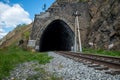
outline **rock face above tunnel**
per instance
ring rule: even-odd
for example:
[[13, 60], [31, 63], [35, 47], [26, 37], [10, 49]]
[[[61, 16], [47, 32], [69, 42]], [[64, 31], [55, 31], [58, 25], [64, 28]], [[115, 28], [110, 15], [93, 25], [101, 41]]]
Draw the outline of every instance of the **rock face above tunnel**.
[[120, 0], [90, 0], [88, 1], [89, 15], [91, 16], [90, 20], [90, 24], [87, 40], [88, 44], [85, 45], [88, 45], [89, 43], [89, 47], [98, 48], [109, 49], [120, 50]]
[[120, 50], [120, 0], [58, 0], [49, 8], [48, 9], [45, 13], [42, 13], [35, 16], [35, 18], [33, 26], [31, 35], [31, 39], [33, 39], [37, 41], [36, 45], [39, 45], [41, 37], [42, 34], [47, 26], [53, 21], [57, 19], [64, 20], [74, 33], [75, 17], [73, 16], [73, 12], [77, 11], [76, 10], [80, 12], [81, 16], [79, 16], [79, 21], [81, 34], [82, 42], [82, 46], [85, 47], [100, 49], [105, 49]]

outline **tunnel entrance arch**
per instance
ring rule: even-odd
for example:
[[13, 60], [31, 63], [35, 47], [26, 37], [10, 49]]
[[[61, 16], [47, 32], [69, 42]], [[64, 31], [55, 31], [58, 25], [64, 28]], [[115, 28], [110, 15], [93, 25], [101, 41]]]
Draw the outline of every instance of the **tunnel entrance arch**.
[[57, 20], [52, 21], [45, 29], [42, 34], [40, 40], [39, 46], [40, 46], [39, 50], [40, 52], [49, 51], [71, 51], [73, 49], [74, 43], [74, 33], [70, 27], [68, 26], [70, 25], [68, 25], [62, 20], [57, 19]]

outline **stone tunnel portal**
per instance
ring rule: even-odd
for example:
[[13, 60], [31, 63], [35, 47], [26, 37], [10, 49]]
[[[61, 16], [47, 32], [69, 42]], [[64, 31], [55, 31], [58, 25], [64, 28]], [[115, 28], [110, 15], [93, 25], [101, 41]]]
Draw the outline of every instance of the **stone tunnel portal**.
[[73, 49], [74, 41], [74, 33], [71, 29], [64, 21], [60, 20], [55, 20], [49, 24], [44, 31], [41, 37], [40, 42], [40, 47], [39, 51], [41, 52], [50, 51], [71, 51]]

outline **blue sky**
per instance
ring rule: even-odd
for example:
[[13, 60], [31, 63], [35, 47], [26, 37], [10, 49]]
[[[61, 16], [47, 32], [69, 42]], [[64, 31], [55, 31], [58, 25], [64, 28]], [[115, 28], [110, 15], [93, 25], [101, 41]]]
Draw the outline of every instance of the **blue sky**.
[[40, 14], [39, 13], [44, 11], [42, 9], [45, 3], [46, 5], [46, 9], [51, 6], [52, 3], [56, 1], [54, 0], [28, 0], [30, 1], [24, 0], [0, 0], [0, 38], [1, 38], [6, 35], [9, 31], [13, 30], [16, 26], [16, 25], [23, 24], [23, 23], [27, 24], [31, 23], [34, 19], [34, 15], [36, 14]]

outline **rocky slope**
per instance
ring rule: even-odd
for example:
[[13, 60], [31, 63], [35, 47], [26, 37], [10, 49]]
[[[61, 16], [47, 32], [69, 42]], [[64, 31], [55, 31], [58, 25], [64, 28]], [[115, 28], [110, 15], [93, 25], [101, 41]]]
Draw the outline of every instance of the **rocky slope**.
[[[79, 18], [79, 21], [81, 29], [81, 37], [83, 38], [87, 38], [85, 39], [87, 40], [83, 39], [82, 43], [83, 41], [83, 46], [89, 47], [97, 49], [106, 49], [110, 50], [108, 49], [115, 50], [120, 50], [120, 0], [57, 0], [58, 4], [59, 3], [67, 2], [71, 4], [78, 3], [78, 4], [81, 3], [80, 5], [83, 6], [85, 4], [87, 4], [87, 8], [84, 8], [83, 11], [79, 12], [81, 13], [85, 11], [87, 11], [83, 14], [87, 14], [84, 20], [85, 20], [87, 21], [83, 21], [83, 20]], [[88, 23], [89, 23], [88, 27], [86, 28], [85, 29], [86, 25], [82, 25], [87, 23]], [[87, 35], [83, 35], [85, 34], [87, 33]], [[78, 7], [74, 8], [75, 9]], [[82, 8], [78, 8], [80, 9]], [[79, 11], [81, 10], [77, 10]]]
[[30, 33], [32, 26], [33, 23], [32, 23], [28, 25], [20, 26], [16, 27], [13, 31], [9, 32], [5, 37], [1, 39], [0, 44], [0, 48], [3, 48], [11, 45], [12, 44], [16, 42], [17, 42], [18, 44], [19, 40], [28, 38], [27, 34], [28, 36], [28, 33]]
[[120, 0], [88, 0], [88, 4], [90, 19], [90, 26], [88, 30], [89, 30], [88, 35], [87, 42], [89, 42], [89, 45], [86, 46], [97, 48], [109, 49], [120, 50]]

